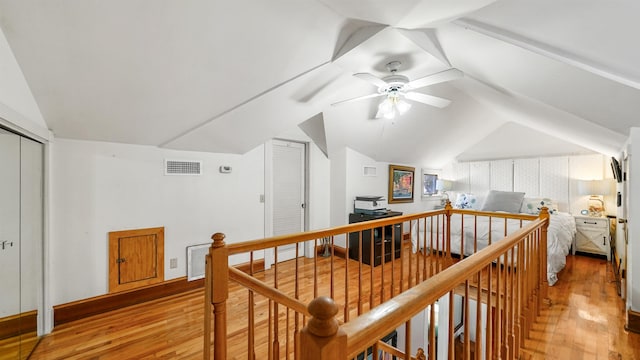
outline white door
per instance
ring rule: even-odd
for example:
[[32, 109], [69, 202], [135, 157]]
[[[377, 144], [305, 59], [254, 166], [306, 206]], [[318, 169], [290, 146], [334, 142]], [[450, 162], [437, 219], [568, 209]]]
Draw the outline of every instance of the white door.
[[[272, 145], [272, 164], [271, 168], [272, 188], [272, 235], [275, 236], [296, 233], [305, 231], [305, 182], [306, 166], [305, 144], [291, 141], [273, 140]], [[296, 255], [296, 245], [278, 247], [277, 261], [285, 261], [304, 255], [304, 245], [300, 244]], [[275, 256], [271, 263], [275, 262]]]

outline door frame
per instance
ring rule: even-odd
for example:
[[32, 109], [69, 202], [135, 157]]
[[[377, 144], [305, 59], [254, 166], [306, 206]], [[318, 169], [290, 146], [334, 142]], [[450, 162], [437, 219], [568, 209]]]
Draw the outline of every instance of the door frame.
[[[303, 145], [304, 153], [304, 191], [303, 200], [305, 205], [304, 209], [303, 226], [303, 231], [307, 231], [309, 222], [309, 143], [302, 141], [278, 138], [274, 138], [265, 142], [265, 155], [264, 168], [265, 174], [264, 189], [265, 193], [264, 198], [264, 215], [265, 213], [264, 231], [265, 237], [273, 237], [273, 209], [274, 201], [273, 178], [273, 147], [275, 142], [284, 142], [295, 143]], [[274, 262], [274, 258], [273, 249], [266, 249], [264, 254], [265, 262], [265, 269], [269, 269]], [[301, 247], [302, 251], [301, 255], [309, 257], [312, 252], [311, 247], [308, 245]]]

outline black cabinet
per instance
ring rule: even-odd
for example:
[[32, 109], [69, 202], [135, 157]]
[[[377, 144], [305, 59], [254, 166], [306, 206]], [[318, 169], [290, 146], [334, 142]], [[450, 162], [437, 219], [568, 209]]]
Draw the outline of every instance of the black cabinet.
[[[401, 251], [402, 227], [402, 223], [390, 225], [383, 227], [378, 227], [371, 230], [366, 230], [362, 231], [362, 262], [371, 266], [371, 246], [372, 230], [374, 239], [373, 254], [374, 258], [373, 265], [377, 266], [381, 264], [383, 237], [384, 235], [384, 246], [385, 262], [391, 261], [392, 250], [394, 251], [394, 258], [399, 258]], [[368, 214], [352, 213], [349, 216], [349, 223], [354, 223], [392, 217], [402, 215], [401, 212], [388, 211], [384, 213], [372, 215]], [[349, 234], [349, 257], [355, 260], [359, 260], [359, 243], [360, 232], [354, 232]], [[392, 249], [392, 241], [394, 244]]]

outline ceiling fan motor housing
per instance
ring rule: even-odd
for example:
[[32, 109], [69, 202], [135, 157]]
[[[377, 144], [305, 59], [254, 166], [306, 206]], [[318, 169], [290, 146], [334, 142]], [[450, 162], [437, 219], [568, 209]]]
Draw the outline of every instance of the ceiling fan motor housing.
[[382, 79], [388, 84], [384, 87], [381, 87], [378, 89], [379, 93], [384, 93], [401, 91], [405, 85], [409, 80], [405, 75], [399, 75], [393, 74]]

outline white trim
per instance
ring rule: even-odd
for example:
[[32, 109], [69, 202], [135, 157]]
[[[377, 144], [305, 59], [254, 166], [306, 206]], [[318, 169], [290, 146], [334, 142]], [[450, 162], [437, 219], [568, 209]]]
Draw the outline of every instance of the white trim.
[[457, 19], [453, 23], [464, 28], [507, 43], [514, 45], [541, 55], [575, 67], [608, 79], [640, 90], [640, 82], [630, 78], [618, 70], [609, 68], [603, 64], [599, 64], [593, 61], [568, 52], [563, 50], [514, 33], [510, 31], [487, 24], [480, 21], [469, 19]]

